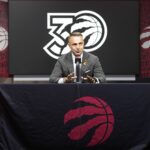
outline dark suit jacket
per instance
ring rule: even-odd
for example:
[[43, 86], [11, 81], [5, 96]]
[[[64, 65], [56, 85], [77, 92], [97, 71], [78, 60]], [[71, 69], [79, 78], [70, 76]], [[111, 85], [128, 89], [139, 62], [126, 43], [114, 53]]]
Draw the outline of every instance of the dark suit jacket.
[[[93, 76], [91, 77], [96, 77], [101, 82], [105, 82], [105, 76], [101, 65], [98, 57], [90, 53], [84, 52], [83, 51], [83, 56], [81, 66], [81, 76], [85, 76], [85, 72], [89, 70], [91, 71], [87, 73], [89, 74], [87, 75]], [[50, 76], [50, 80], [48, 80], [52, 83], [57, 83], [58, 81], [61, 77], [65, 77], [69, 74], [73, 72], [74, 72], [73, 65], [72, 55], [70, 51], [69, 53], [66, 54], [61, 56], [56, 63], [51, 75]]]

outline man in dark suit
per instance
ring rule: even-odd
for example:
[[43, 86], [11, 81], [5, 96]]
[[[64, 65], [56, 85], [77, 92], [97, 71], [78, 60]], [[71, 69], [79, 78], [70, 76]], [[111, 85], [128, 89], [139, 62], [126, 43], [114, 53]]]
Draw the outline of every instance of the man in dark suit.
[[98, 57], [92, 54], [88, 53], [84, 51], [84, 40], [82, 34], [79, 32], [74, 32], [73, 34], [72, 32], [68, 38], [68, 44], [70, 48], [70, 52], [66, 54], [61, 56], [56, 63], [51, 75], [50, 76], [50, 82], [53, 83], [71, 83], [76, 82], [77, 78], [77, 71], [76, 64], [76, 60], [78, 60], [81, 62], [80, 65], [80, 73], [81, 83], [100, 83], [105, 82], [105, 76], [101, 65]]

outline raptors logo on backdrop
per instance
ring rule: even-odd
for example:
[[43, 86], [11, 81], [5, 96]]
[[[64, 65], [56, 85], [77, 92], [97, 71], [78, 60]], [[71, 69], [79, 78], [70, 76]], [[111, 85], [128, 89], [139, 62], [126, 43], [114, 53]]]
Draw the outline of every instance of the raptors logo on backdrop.
[[9, 76], [8, 67], [8, 3], [4, 2], [0, 2], [0, 77], [7, 77]]
[[96, 146], [94, 145], [100, 144], [107, 140], [113, 130], [114, 122], [114, 116], [110, 106], [103, 100], [97, 97], [85, 96], [86, 97], [82, 97], [74, 101], [73, 105], [73, 109], [69, 110], [64, 116], [64, 124], [67, 126], [68, 123], [71, 127], [68, 132], [68, 136], [71, 140], [76, 141], [84, 141], [84, 139], [90, 139], [85, 143], [86, 147]]
[[7, 30], [4, 30], [6, 29], [0, 26], [0, 52], [4, 51], [4, 49], [5, 51], [8, 45], [8, 34]]
[[49, 29], [49, 35], [51, 36], [50, 40], [43, 48], [47, 54], [51, 57], [55, 59], [57, 59], [63, 54], [65, 54], [70, 51], [68, 46], [66, 40], [69, 34], [72, 32], [78, 31], [82, 33], [85, 41], [85, 51], [90, 52], [94, 51], [101, 47], [105, 41], [107, 36], [107, 28], [106, 24], [104, 20], [100, 15], [95, 12], [87, 10], [83, 10], [76, 13], [47, 13], [47, 29]]
[[150, 26], [148, 26], [144, 28], [141, 33], [140, 36], [141, 52], [141, 73], [142, 77], [150, 77]]
[[141, 43], [141, 47], [145, 50], [148, 50], [150, 47], [150, 26], [147, 27], [146, 26], [140, 36]]
[[140, 33], [141, 31], [140, 37], [141, 53], [141, 62], [140, 67], [141, 65], [140, 72], [141, 77], [144, 77], [149, 78], [150, 76], [150, 10], [149, 12], [150, 8], [150, 1], [144, 0], [140, 0]]

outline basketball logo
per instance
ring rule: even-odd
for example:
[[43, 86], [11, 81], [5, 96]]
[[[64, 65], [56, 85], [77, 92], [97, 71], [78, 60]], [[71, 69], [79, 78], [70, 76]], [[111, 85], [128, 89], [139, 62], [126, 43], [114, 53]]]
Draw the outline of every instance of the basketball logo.
[[84, 40], [84, 48], [86, 52], [92, 52], [98, 50], [104, 43], [106, 39], [108, 31], [107, 30], [107, 26], [105, 21], [101, 15], [93, 11], [87, 10], [83, 10], [75, 13], [47, 13], [47, 28], [49, 32], [50, 37], [50, 41], [43, 47], [44, 51], [50, 56], [55, 59], [57, 59], [62, 55], [67, 53], [71, 50], [70, 49], [66, 41], [68, 36], [72, 32], [81, 32], [83, 36]]
[[8, 45], [8, 32], [2, 27], [0, 27], [0, 52], [6, 49]]
[[96, 12], [84, 10], [85, 11], [81, 11], [75, 14], [75, 20], [71, 27], [71, 32], [81, 31], [80, 32], [82, 33], [84, 40], [85, 44], [84, 47], [85, 51], [90, 52], [94, 51], [101, 47], [105, 41], [107, 36], [107, 27], [105, 22], [103, 18], [98, 14]]
[[141, 43], [141, 47], [146, 50], [147, 49], [149, 49], [150, 47], [150, 26], [147, 27], [146, 26], [140, 36]]
[[[104, 142], [108, 139], [111, 134], [113, 130], [114, 122], [114, 116], [110, 106], [103, 100], [99, 98], [95, 97], [85, 96], [86, 97], [82, 97], [74, 101], [73, 105], [78, 105], [78, 107], [75, 107], [67, 112], [64, 116], [64, 124], [66, 125], [71, 122], [75, 123], [75, 120], [79, 120], [76, 125], [72, 125], [71, 129], [68, 132], [68, 138], [69, 136], [70, 140], [77, 141], [81, 140], [81, 141], [88, 136], [90, 135], [90, 138], [88, 137], [89, 141], [84, 145], [87, 147], [96, 146], [94, 145], [100, 144]], [[90, 134], [88, 133], [92, 130], [93, 131], [92, 134]], [[82, 102], [82, 106], [81, 104]]]

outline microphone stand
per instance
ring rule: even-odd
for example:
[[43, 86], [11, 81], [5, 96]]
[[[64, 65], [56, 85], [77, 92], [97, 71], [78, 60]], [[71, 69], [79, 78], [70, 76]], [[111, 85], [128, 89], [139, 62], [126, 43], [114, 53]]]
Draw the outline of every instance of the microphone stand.
[[81, 58], [75, 58], [76, 70], [76, 74], [77, 78], [76, 81], [77, 83], [81, 83], [81, 70], [80, 66], [81, 62]]

